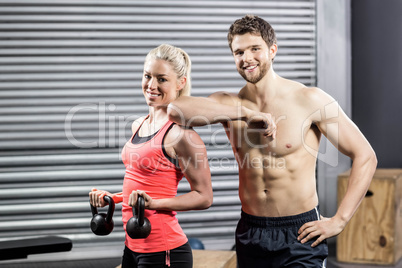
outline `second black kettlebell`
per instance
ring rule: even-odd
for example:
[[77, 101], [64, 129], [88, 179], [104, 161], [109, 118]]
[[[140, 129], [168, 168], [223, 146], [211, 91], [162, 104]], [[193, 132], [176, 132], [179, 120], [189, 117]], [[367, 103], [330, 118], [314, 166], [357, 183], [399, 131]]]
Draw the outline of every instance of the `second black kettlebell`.
[[137, 205], [132, 208], [133, 212], [133, 217], [129, 219], [129, 220], [126, 225], [126, 231], [129, 236], [133, 239], [145, 238], [148, 237], [151, 231], [151, 224], [148, 218], [144, 217], [145, 201], [143, 197], [142, 196], [138, 196]]
[[103, 213], [98, 213], [97, 208], [93, 206], [90, 204], [93, 217], [90, 224], [91, 229], [94, 234], [102, 236], [110, 234], [113, 231], [114, 225], [113, 219], [112, 219], [115, 208], [115, 204], [113, 199], [109, 196], [104, 196], [104, 199], [109, 205], [108, 209], [107, 214]]

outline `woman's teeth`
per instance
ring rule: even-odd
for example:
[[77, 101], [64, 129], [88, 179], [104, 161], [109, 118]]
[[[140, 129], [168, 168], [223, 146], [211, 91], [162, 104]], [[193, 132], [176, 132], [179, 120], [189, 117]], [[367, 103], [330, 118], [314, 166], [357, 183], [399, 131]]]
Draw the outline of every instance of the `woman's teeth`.
[[147, 92], [149, 96], [153, 97], [157, 97], [161, 95], [156, 93]]

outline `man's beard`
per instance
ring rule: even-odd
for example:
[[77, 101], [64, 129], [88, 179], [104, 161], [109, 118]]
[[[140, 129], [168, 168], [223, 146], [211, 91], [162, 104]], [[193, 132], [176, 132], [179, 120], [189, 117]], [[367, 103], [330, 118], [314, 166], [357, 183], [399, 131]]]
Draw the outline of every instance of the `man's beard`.
[[246, 75], [246, 73], [243, 68], [238, 69], [239, 74], [248, 82], [254, 84], [258, 83], [266, 74], [267, 73], [269, 68], [268, 63], [263, 63], [265, 64], [260, 65], [256, 68], [259, 68], [260, 71], [258, 75], [257, 73], [257, 76], [253, 76], [251, 77]]

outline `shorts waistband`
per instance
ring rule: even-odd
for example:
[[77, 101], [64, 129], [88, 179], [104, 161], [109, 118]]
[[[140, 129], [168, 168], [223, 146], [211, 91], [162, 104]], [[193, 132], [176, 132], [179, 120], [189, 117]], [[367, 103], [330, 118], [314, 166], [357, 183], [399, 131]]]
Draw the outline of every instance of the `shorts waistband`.
[[319, 205], [313, 209], [309, 211], [300, 214], [288, 216], [280, 217], [263, 217], [251, 215], [246, 213], [242, 210], [241, 213], [241, 220], [243, 220], [247, 223], [254, 226], [259, 227], [281, 227], [290, 226], [301, 225], [307, 222], [319, 220], [320, 218], [319, 209]]

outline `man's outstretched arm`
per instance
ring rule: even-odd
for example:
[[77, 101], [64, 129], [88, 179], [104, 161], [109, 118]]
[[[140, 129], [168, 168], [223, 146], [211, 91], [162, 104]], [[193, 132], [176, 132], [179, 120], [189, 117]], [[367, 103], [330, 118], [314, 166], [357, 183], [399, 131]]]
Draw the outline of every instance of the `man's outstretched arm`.
[[170, 103], [168, 107], [168, 114], [170, 120], [180, 124], [184, 124], [192, 126], [202, 126], [217, 123], [221, 123], [233, 120], [246, 120], [246, 108], [237, 103], [237, 105], [234, 100], [232, 105], [222, 103], [217, 95], [212, 95], [208, 98], [200, 97], [183, 96]]
[[275, 138], [276, 130], [276, 125], [270, 114], [255, 111], [243, 106], [238, 98], [225, 93], [218, 93], [213, 94], [207, 98], [201, 97], [196, 97], [182, 96], [169, 104], [168, 109], [169, 120], [170, 120], [184, 126], [203, 126], [218, 123], [225, 123], [230, 121], [239, 120], [245, 121], [248, 125], [264, 129], [264, 135]]

